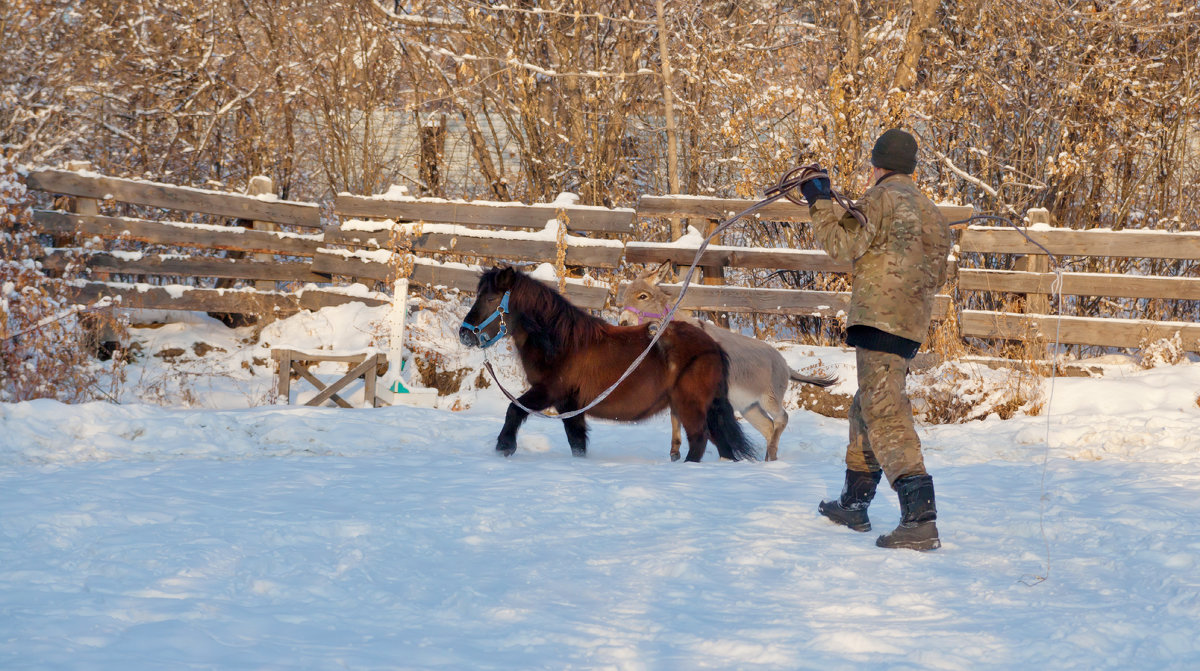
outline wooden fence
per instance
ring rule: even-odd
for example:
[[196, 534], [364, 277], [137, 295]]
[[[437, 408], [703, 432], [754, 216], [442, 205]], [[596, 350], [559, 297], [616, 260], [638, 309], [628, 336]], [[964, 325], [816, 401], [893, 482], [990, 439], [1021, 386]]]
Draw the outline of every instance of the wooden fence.
[[1060, 268], [1051, 268], [1044, 251], [1052, 253], [1063, 266], [1074, 260], [1101, 257], [1132, 259], [1200, 260], [1200, 233], [1145, 231], [1075, 230], [1049, 227], [1048, 212], [1034, 210], [1031, 217], [1038, 226], [1025, 231], [1031, 241], [1012, 228], [972, 227], [962, 232], [959, 245], [962, 252], [989, 255], [1024, 255], [1028, 270], [995, 270], [960, 267], [958, 273], [959, 292], [999, 292], [1028, 295], [1025, 312], [990, 311], [963, 309], [959, 317], [963, 337], [1018, 340], [1031, 338], [1068, 344], [1131, 348], [1179, 334], [1183, 349], [1200, 352], [1200, 324], [1194, 322], [1153, 320], [1134, 318], [1057, 316], [1050, 314], [1050, 295], [1147, 299], [1200, 300], [1200, 278], [1071, 272], [1063, 269], [1060, 288], [1055, 286]]
[[[474, 203], [434, 200], [367, 198], [342, 194], [334, 200], [334, 212], [340, 223], [325, 229], [325, 245], [317, 250], [312, 263], [316, 272], [380, 281], [393, 279], [404, 260], [389, 252], [395, 244], [404, 245], [413, 255], [410, 281], [429, 286], [439, 286], [472, 292], [478, 283], [479, 269], [461, 261], [526, 261], [555, 263], [561, 247], [566, 265], [615, 270], [621, 263], [622, 243], [610, 237], [630, 234], [635, 211], [571, 205], [525, 205], [505, 203]], [[610, 291], [606, 284], [570, 279], [565, 281], [564, 294], [582, 308], [597, 309], [605, 307]], [[395, 239], [397, 230], [393, 222], [414, 222], [399, 231], [408, 233], [403, 240]], [[565, 235], [547, 228], [548, 221], [566, 223]], [[596, 236], [589, 238], [579, 237], [580, 232]]]
[[[335, 291], [316, 289], [280, 291], [251, 287], [202, 286], [205, 279], [298, 283], [328, 283], [330, 277], [313, 272], [311, 258], [323, 241], [319, 205], [110, 177], [65, 170], [38, 170], [27, 175], [28, 188], [69, 197], [66, 210], [34, 210], [34, 223], [60, 247], [40, 261], [51, 270], [63, 271], [70, 257], [79, 256], [94, 278], [78, 287], [76, 301], [89, 302], [103, 296], [118, 298], [124, 307], [187, 310], [265, 315], [281, 315], [359, 300], [380, 305], [387, 297], [354, 297]], [[159, 253], [79, 250], [80, 241], [93, 238], [140, 243], [169, 250]], [[100, 205], [111, 208], [119, 204], [139, 205], [157, 211], [159, 219], [99, 214]], [[196, 223], [187, 219], [192, 213], [230, 219], [230, 225]], [[144, 278], [182, 278], [187, 284], [151, 285]], [[195, 253], [221, 251], [234, 254], [225, 258]], [[254, 230], [256, 226], [294, 230]]]
[[[693, 283], [681, 306], [697, 310], [799, 315], [829, 318], [849, 309], [849, 293], [806, 290], [735, 287]], [[706, 268], [736, 268], [748, 270], [760, 269], [848, 274], [850, 265], [838, 263], [819, 249], [772, 249], [711, 245], [705, 251], [699, 265]], [[644, 196], [639, 199], [637, 211], [639, 216], [678, 217], [707, 220], [714, 224], [751, 206], [756, 201], [739, 199], [700, 198], [688, 196]], [[653, 264], [667, 261], [690, 266], [699, 246], [683, 246], [676, 243], [650, 243], [633, 241], [626, 245], [625, 262]], [[805, 223], [811, 221], [808, 208], [778, 200], [759, 211], [759, 220]], [[942, 206], [942, 211], [952, 220], [964, 219], [972, 213], [972, 208], [961, 206]], [[934, 311], [935, 320], [944, 318], [951, 309], [951, 298], [944, 294], [938, 296]], [[678, 286], [667, 286], [668, 294], [678, 296]], [[716, 273], [706, 273], [707, 278]]]
[[[337, 222], [323, 227], [318, 204], [275, 200], [259, 183], [259, 195], [238, 194], [102, 176], [76, 170], [36, 170], [27, 177], [29, 188], [68, 197], [65, 207], [35, 211], [35, 224], [61, 247], [78, 247], [80, 238], [136, 242], [162, 253], [91, 250], [82, 256], [94, 279], [79, 287], [78, 300], [89, 301], [104, 295], [119, 296], [124, 306], [277, 315], [354, 301], [378, 304], [389, 300], [385, 293], [337, 288], [346, 278], [369, 284], [394, 280], [402, 267], [412, 283], [473, 291], [480, 263], [535, 262], [586, 270], [592, 277], [565, 280], [565, 293], [576, 304], [593, 310], [613, 306], [621, 274], [630, 264], [691, 263], [698, 245], [630, 240], [639, 217], [679, 217], [715, 221], [748, 207], [753, 201], [681, 196], [643, 196], [635, 209], [610, 209], [561, 203], [531, 205], [337, 195], [332, 207]], [[1056, 318], [1045, 314], [1056, 273], [1050, 272], [1039, 249], [1009, 228], [969, 227], [958, 241], [962, 254], [1021, 256], [1013, 271], [956, 266], [959, 297], [979, 292], [1026, 294], [1024, 313], [960, 309], [951, 295], [939, 295], [935, 316], [957, 314], [964, 338], [1019, 339], [1032, 334], [1070, 344], [1129, 347], [1178, 332], [1186, 349], [1200, 352], [1200, 324], [1139, 319]], [[1074, 231], [1038, 226], [1028, 234], [1054, 254], [1072, 257], [1109, 256], [1187, 260], [1200, 259], [1200, 233]], [[683, 305], [696, 310], [833, 317], [847, 308], [849, 293], [746, 287], [693, 283]], [[819, 273], [847, 273], [850, 269], [817, 250], [754, 248], [712, 245], [700, 260], [710, 283], [722, 268], [786, 270]], [[1065, 273], [1062, 284], [1063, 294], [1195, 300], [1200, 297], [1200, 279]], [[808, 209], [779, 201], [759, 213], [763, 221], [809, 222]], [[124, 203], [154, 214], [134, 217], [100, 213]], [[69, 254], [57, 249], [41, 261], [50, 269], [64, 270]], [[970, 207], [943, 206], [951, 221], [969, 217]], [[179, 278], [183, 284], [158, 286], [144, 280]], [[238, 279], [253, 286], [225, 286]], [[393, 253], [399, 244], [408, 254]]]

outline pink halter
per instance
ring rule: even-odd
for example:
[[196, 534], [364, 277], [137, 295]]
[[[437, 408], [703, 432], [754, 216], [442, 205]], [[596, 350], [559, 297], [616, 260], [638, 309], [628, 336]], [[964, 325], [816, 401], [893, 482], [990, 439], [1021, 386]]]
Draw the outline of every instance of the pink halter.
[[622, 311], [628, 311], [638, 315], [638, 325], [640, 325], [644, 322], [646, 318], [660, 319], [663, 318], [665, 313], [656, 313], [643, 311], [631, 306], [622, 307]]

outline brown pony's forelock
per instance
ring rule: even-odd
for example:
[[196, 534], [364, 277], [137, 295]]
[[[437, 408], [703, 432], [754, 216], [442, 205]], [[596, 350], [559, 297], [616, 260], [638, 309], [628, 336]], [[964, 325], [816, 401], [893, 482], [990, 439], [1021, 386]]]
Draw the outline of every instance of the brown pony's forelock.
[[483, 272], [480, 277], [477, 287], [477, 295], [490, 292], [499, 292], [497, 278], [498, 274], [504, 269], [496, 267], [494, 267]]
[[[572, 304], [558, 292], [520, 271], [515, 271], [510, 298], [510, 308], [515, 313], [519, 313], [526, 333], [548, 353], [556, 353], [560, 348], [577, 349], [602, 336], [604, 332], [604, 322]], [[479, 288], [480, 292], [500, 292], [497, 279], [501, 269], [494, 268], [482, 273]]]

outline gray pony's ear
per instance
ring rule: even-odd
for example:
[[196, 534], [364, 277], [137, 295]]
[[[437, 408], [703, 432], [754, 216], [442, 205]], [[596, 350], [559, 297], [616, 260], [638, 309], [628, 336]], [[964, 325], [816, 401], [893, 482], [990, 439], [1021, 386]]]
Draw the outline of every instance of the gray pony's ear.
[[670, 282], [673, 278], [673, 269], [671, 261], [664, 261], [655, 269], [651, 271], [656, 283]]
[[648, 268], [638, 273], [636, 279], [650, 281], [656, 277], [662, 266], [660, 263], [659, 265]]

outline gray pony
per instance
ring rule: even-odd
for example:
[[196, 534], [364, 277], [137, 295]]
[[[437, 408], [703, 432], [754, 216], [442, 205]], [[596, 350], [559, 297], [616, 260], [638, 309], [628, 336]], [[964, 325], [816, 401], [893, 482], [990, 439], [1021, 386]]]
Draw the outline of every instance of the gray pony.
[[[788, 422], [788, 414], [783, 406], [783, 399], [791, 380], [826, 388], [838, 380], [834, 377], [804, 375], [790, 369], [781, 354], [771, 345], [720, 327], [710, 322], [698, 322], [691, 318], [691, 312], [681, 309], [676, 314], [676, 319], [686, 319], [698, 325], [722, 347], [729, 359], [729, 400], [732, 405], [767, 440], [766, 461], [776, 460], [780, 437]], [[670, 263], [665, 263], [639, 276], [625, 288], [618, 302], [623, 306], [618, 320], [621, 325], [638, 324], [661, 318], [673, 303], [672, 299], [659, 285], [671, 272]], [[676, 461], [680, 456], [680, 424], [672, 414], [671, 458]]]

